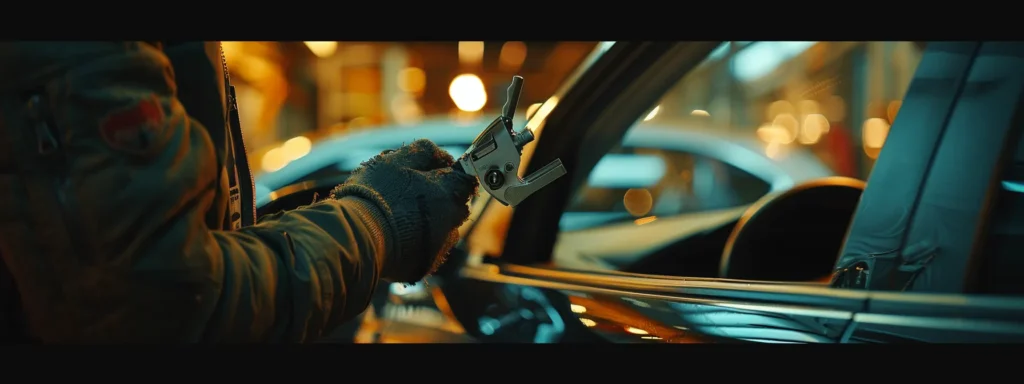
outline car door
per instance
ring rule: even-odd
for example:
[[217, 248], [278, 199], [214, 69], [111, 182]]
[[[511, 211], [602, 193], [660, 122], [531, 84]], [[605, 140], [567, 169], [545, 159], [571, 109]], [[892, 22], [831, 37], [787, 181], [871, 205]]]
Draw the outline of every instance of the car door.
[[[601, 340], [647, 342], [722, 342], [745, 341], [781, 342], [833, 342], [839, 339], [855, 313], [862, 308], [867, 294], [857, 292], [837, 296], [828, 287], [812, 284], [797, 285], [644, 275], [609, 271], [605, 272], [572, 270], [560, 265], [546, 267], [514, 265], [533, 259], [544, 252], [543, 233], [553, 220], [548, 210], [546, 220], [540, 216], [552, 201], [568, 201], [567, 196], [542, 199], [538, 197], [516, 208], [511, 232], [499, 265], [482, 264], [462, 269], [462, 279], [445, 280], [444, 290], [451, 306], [469, 333], [487, 341], [530, 341], [545, 333], [545, 340], [588, 341], [597, 333]], [[661, 63], [653, 63], [635, 84], [647, 84], [652, 94], [627, 94], [618, 100], [619, 104], [601, 109], [607, 113], [632, 113], [633, 119], [639, 120], [671, 85], [699, 63], [678, 59], [686, 52], [684, 43], [666, 53]], [[619, 126], [605, 125], [606, 133], [587, 132], [592, 141], [583, 140], [579, 148], [613, 148], [633, 122], [619, 117]], [[576, 156], [577, 160], [593, 168], [605, 151], [558, 152], [559, 157]], [[516, 241], [512, 234], [524, 229], [516, 224], [524, 218], [537, 219], [522, 234], [532, 242]], [[589, 178], [584, 167], [583, 174], [572, 175], [572, 181], [579, 185]], [[779, 299], [772, 305], [764, 305], [767, 296]], [[537, 150], [537, 157], [544, 157], [542, 141]], [[690, 63], [691, 67], [680, 70], [680, 62]], [[548, 122], [548, 129], [556, 129], [555, 122]], [[564, 188], [567, 195], [575, 193], [571, 188]]]
[[[517, 242], [510, 238], [501, 261], [468, 265], [445, 291], [451, 292], [453, 308], [462, 307], [460, 319], [470, 333], [485, 340], [535, 340], [539, 334], [547, 335], [543, 340], [586, 341], [589, 335], [601, 335], [604, 341], [666, 342], [718, 342], [741, 341], [775, 342], [928, 341], [1019, 341], [1024, 333], [1024, 302], [1013, 298], [979, 298], [948, 294], [874, 293], [860, 290], [838, 289], [815, 283], [781, 283], [663, 276], [617, 272], [580, 271], [549, 264], [541, 267], [556, 240]], [[527, 238], [542, 239], [546, 236], [529, 230], [551, 231], [552, 213], [540, 211], [543, 201], [522, 205], [515, 214], [511, 227]], [[612, 148], [615, 144], [613, 129], [606, 125], [603, 133], [590, 132], [580, 146]], [[924, 109], [926, 104], [943, 100], [942, 93], [909, 93], [902, 103]], [[962, 79], [966, 68], [954, 66], [934, 67], [933, 77]], [[565, 186], [548, 190], [550, 200], [565, 203], [576, 189]], [[943, 145], [969, 146], [973, 139], [956, 135], [944, 138]], [[634, 120], [642, 116], [643, 105], [619, 106], [618, 113], [632, 112]], [[894, 130], [932, 120], [903, 118]], [[864, 152], [870, 156], [878, 139], [864, 137]], [[927, 329], [930, 336], [908, 335], [908, 330]], [[599, 156], [577, 153], [579, 159], [591, 159], [591, 168]], [[986, 108], [984, 104], [975, 102], [958, 108]], [[538, 147], [538, 158], [566, 152], [542, 152]], [[1007, 135], [1006, 120], [995, 135]], [[939, 58], [925, 54], [922, 65]], [[932, 113], [947, 115], [947, 109], [931, 109]], [[533, 227], [516, 225], [533, 219]], [[577, 174], [572, 177], [577, 186], [583, 178]], [[620, 125], [619, 133], [629, 128], [629, 124]], [[474, 292], [472, 299], [459, 292]], [[546, 308], [523, 312], [523, 308]], [[1006, 95], [998, 100], [1006, 105]], [[865, 122], [865, 128], [877, 122]], [[535, 266], [515, 265], [525, 262]]]

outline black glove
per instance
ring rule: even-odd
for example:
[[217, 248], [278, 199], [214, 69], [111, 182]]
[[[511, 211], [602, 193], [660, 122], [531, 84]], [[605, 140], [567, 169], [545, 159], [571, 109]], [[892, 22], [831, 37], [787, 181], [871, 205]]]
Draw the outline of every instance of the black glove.
[[394, 247], [386, 257], [383, 278], [395, 282], [415, 282], [434, 272], [445, 260], [450, 250], [458, 240], [458, 228], [469, 216], [468, 201], [475, 194], [478, 183], [475, 177], [450, 169], [455, 159], [429, 140], [421, 139], [393, 151], [387, 151], [363, 163], [361, 167], [354, 171], [348, 180], [332, 190], [332, 199], [347, 196], [361, 197], [375, 203], [386, 215], [385, 235]]

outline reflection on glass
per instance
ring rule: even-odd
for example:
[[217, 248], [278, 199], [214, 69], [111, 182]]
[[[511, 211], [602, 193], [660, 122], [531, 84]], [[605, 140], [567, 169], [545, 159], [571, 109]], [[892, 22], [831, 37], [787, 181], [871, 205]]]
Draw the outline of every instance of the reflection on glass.
[[587, 182], [574, 197], [560, 223], [562, 230], [577, 230], [616, 222], [636, 220], [637, 226], [655, 221], [654, 216], [670, 217], [682, 214], [716, 210], [740, 206], [752, 203], [769, 191], [771, 185], [741, 169], [710, 157], [678, 151], [643, 148], [618, 148], [603, 158], [593, 170]]
[[688, 130], [710, 131], [729, 139], [736, 137], [751, 137], [761, 141], [762, 151], [769, 158], [782, 159], [786, 153], [807, 152], [836, 174], [865, 179], [901, 106], [901, 101], [921, 57], [921, 48], [911, 42], [762, 42], [726, 42], [712, 53], [704, 63], [683, 78], [652, 107], [658, 112], [646, 114], [639, 125], [650, 124]]
[[740, 215], [743, 209], [768, 194], [785, 190], [798, 183], [835, 174], [866, 179], [895, 119], [923, 51], [912, 42], [759, 42], [724, 42], [643, 113], [620, 144], [605, 155], [571, 199], [559, 225], [562, 232], [555, 247], [555, 263], [582, 268], [628, 265], [627, 261], [656, 248], [653, 244], [665, 244], [710, 230]]

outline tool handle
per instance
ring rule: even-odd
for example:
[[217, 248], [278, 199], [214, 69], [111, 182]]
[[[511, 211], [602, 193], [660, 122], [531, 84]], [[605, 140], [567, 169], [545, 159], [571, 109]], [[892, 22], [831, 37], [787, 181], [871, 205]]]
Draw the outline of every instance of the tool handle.
[[517, 75], [513, 77], [512, 81], [507, 90], [506, 101], [502, 109], [502, 116], [508, 118], [509, 120], [513, 119], [518, 103], [523, 86], [523, 77]]

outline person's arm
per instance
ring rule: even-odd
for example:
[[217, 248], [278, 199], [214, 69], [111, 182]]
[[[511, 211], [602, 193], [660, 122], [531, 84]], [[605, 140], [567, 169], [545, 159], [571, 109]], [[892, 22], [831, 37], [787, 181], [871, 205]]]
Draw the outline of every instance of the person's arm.
[[76, 65], [50, 88], [56, 94], [47, 105], [61, 139], [61, 154], [66, 158], [67, 177], [57, 188], [64, 200], [52, 202], [63, 209], [78, 256], [56, 279], [66, 285], [66, 295], [52, 305], [66, 316], [46, 319], [48, 326], [36, 327], [44, 341], [144, 342], [149, 341], [309, 341], [365, 310], [383, 273], [386, 256], [397, 251], [383, 209], [368, 200], [351, 196], [323, 201], [298, 209], [264, 218], [256, 225], [233, 232], [211, 229], [224, 219], [209, 216], [227, 205], [226, 169], [219, 164], [207, 128], [189, 116], [175, 96], [175, 84], [167, 59], [159, 50], [141, 44], [135, 49], [109, 51]]
[[[208, 295], [216, 296], [217, 303], [205, 309], [212, 309], [211, 317], [202, 327], [206, 340], [265, 340], [304, 341], [313, 339], [361, 313], [369, 304], [373, 290], [382, 276], [386, 256], [394, 247], [381, 209], [364, 200], [352, 196], [336, 200], [330, 199], [302, 208], [264, 218], [255, 226], [235, 231], [210, 231], [206, 246], [220, 249], [205, 255], [210, 263], [208, 268], [199, 268], [193, 273], [210, 273], [211, 278], [221, 277], [220, 281]], [[186, 230], [186, 238], [171, 239], [188, 241], [187, 236], [202, 236], [202, 227]], [[158, 262], [160, 258], [171, 260], [176, 255], [160, 252], [149, 256]], [[202, 212], [188, 212], [194, 215]]]

